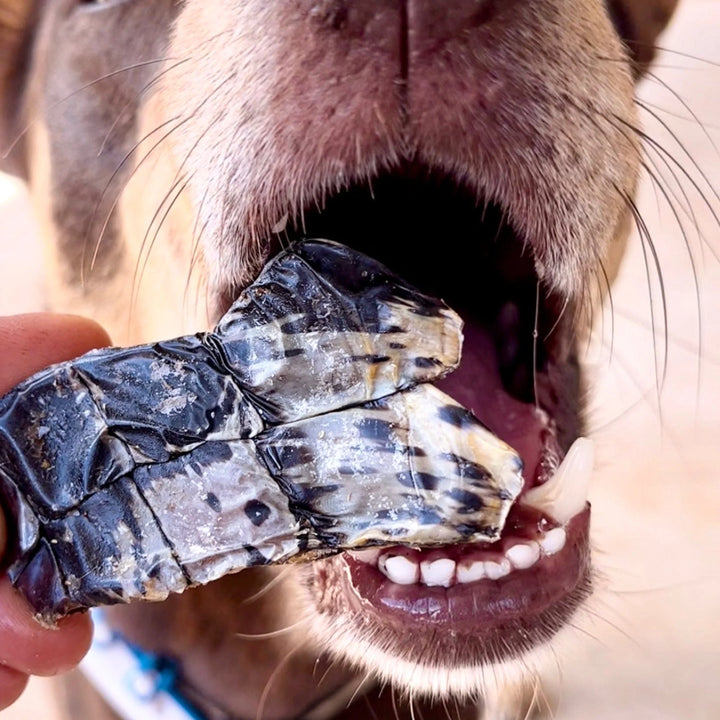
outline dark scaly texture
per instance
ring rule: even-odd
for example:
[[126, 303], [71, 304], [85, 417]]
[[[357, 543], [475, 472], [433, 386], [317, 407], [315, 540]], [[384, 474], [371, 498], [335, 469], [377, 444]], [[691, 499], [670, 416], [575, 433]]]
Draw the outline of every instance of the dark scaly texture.
[[[16, 526], [7, 570], [44, 621], [90, 606], [140, 599], [154, 600], [252, 565], [282, 562], [373, 544], [403, 543], [421, 545], [495, 539], [522, 484], [520, 457], [451, 400], [426, 383], [445, 375], [459, 364], [462, 322], [447, 306], [411, 288], [372, 259], [329, 241], [304, 241], [277, 256], [238, 299], [213, 332], [127, 349], [103, 349], [38, 373], [0, 400], [0, 492]], [[459, 413], [467, 416], [463, 423], [447, 421]]]

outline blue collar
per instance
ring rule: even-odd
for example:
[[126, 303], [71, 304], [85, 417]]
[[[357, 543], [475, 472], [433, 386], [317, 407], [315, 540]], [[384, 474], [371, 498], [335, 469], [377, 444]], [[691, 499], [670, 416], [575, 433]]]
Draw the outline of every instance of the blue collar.
[[178, 689], [179, 669], [177, 662], [161, 656], [146, 652], [132, 645], [110, 627], [101, 611], [93, 611], [92, 616], [95, 627], [94, 637], [90, 650], [80, 665], [81, 671], [117, 714], [125, 720], [207, 720], [205, 716], [184, 697]]
[[[113, 710], [123, 720], [211, 720], [181, 692], [179, 663], [166, 657], [147, 652], [131, 644], [109, 626], [102, 611], [93, 610], [91, 614], [95, 628], [92, 644], [90, 650], [80, 665], [81, 671]], [[363, 694], [374, 683], [358, 678], [353, 680], [303, 714], [298, 720], [330, 720], [355, 697]], [[218, 713], [226, 720], [233, 720], [225, 713]]]

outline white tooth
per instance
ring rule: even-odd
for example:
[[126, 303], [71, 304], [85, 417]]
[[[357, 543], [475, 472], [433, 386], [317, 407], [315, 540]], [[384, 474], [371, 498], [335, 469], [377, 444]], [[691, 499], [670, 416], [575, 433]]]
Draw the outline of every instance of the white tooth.
[[422, 583], [428, 586], [439, 586], [448, 587], [453, 584], [456, 562], [448, 558], [441, 558], [431, 561], [423, 561], [420, 566], [421, 570]]
[[496, 580], [509, 574], [512, 569], [510, 562], [505, 558], [503, 558], [498, 561], [488, 561], [484, 563], [487, 577], [493, 580]]
[[546, 514], [560, 524], [564, 524], [583, 510], [586, 504], [590, 481], [593, 473], [594, 457], [594, 442], [588, 438], [578, 438], [573, 444], [552, 478], [540, 486], [533, 488], [523, 495], [520, 501], [522, 505], [534, 508]]
[[417, 564], [411, 560], [401, 555], [395, 556], [386, 556], [380, 559], [378, 566], [382, 573], [388, 577], [393, 583], [404, 585], [408, 585], [416, 583], [419, 578], [419, 569]]
[[458, 563], [456, 571], [457, 575], [457, 581], [460, 583], [471, 583], [486, 578], [487, 574], [485, 568], [485, 563], [481, 561], [472, 561], [468, 559], [464, 559]]
[[544, 536], [540, 541], [540, 546], [543, 552], [547, 555], [552, 555], [560, 551], [565, 546], [566, 540], [566, 533], [564, 528], [554, 528], [554, 529], [547, 531]]
[[356, 560], [363, 563], [373, 565], [377, 565], [377, 561], [380, 554], [380, 549], [376, 548], [370, 548], [365, 550], [355, 551], [351, 550], [347, 552]]
[[535, 541], [517, 544], [508, 549], [505, 553], [506, 556], [515, 569], [527, 569], [536, 563], [540, 555], [540, 546]]

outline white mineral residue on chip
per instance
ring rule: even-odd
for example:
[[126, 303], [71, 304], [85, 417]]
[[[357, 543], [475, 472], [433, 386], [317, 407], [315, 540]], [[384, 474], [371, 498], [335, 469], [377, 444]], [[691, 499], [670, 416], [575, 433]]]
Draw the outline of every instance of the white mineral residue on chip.
[[[132, 576], [137, 567], [137, 560], [135, 553], [144, 556], [142, 545], [125, 521], [120, 521], [116, 527], [113, 535], [113, 539], [117, 547], [123, 550], [120, 555], [120, 560], [113, 556], [106, 557], [103, 561], [104, 574], [111, 574], [119, 579], [128, 574]], [[132, 548], [133, 552], [129, 553], [124, 550], [126, 548]]]
[[155, 360], [150, 364], [151, 378], [153, 382], [163, 382], [174, 375], [176, 380], [182, 381], [186, 373], [183, 363], [178, 360], [174, 361], [171, 365], [160, 360]]
[[69, 593], [76, 593], [80, 586], [80, 582], [78, 578], [74, 574], [70, 574], [66, 576], [65, 583]]
[[173, 388], [168, 396], [162, 400], [157, 409], [161, 414], [166, 415], [181, 411], [198, 400], [197, 395], [191, 392], [187, 392], [181, 388]]
[[161, 383], [168, 394], [159, 404], [157, 409], [160, 414], [167, 415], [180, 411], [197, 400], [197, 395], [185, 389], [187, 370], [181, 361], [177, 360], [170, 364], [158, 360], [151, 362], [150, 369], [151, 381]]

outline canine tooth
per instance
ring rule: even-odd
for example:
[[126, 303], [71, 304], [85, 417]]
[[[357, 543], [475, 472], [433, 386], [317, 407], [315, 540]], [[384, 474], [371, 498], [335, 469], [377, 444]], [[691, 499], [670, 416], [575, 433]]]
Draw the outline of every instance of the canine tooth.
[[428, 586], [439, 586], [448, 587], [453, 584], [453, 580], [455, 575], [455, 569], [456, 565], [455, 561], [448, 558], [442, 558], [431, 561], [423, 561], [420, 566], [422, 583]]
[[498, 561], [488, 561], [484, 563], [487, 577], [493, 580], [496, 580], [509, 574], [512, 569], [510, 562], [505, 557]]
[[560, 551], [565, 546], [567, 534], [564, 528], [554, 528], [554, 529], [547, 531], [539, 542], [542, 551], [547, 555], [552, 555]]
[[460, 583], [471, 583], [486, 578], [487, 574], [485, 568], [485, 563], [481, 561], [472, 561], [465, 559], [458, 563], [456, 570], [457, 581]]
[[536, 563], [540, 555], [540, 546], [535, 541], [527, 543], [521, 543], [513, 546], [506, 551], [505, 555], [515, 569], [527, 569]]
[[419, 569], [417, 564], [411, 560], [401, 555], [387, 556], [380, 559], [378, 566], [382, 573], [388, 577], [393, 582], [397, 584], [408, 585], [416, 583], [419, 578]]
[[528, 491], [521, 499], [520, 504], [534, 508], [546, 514], [561, 524], [565, 524], [573, 517], [583, 510], [586, 504], [589, 486], [593, 471], [594, 457], [594, 442], [588, 438], [578, 438], [573, 444], [552, 478], [543, 484]]

